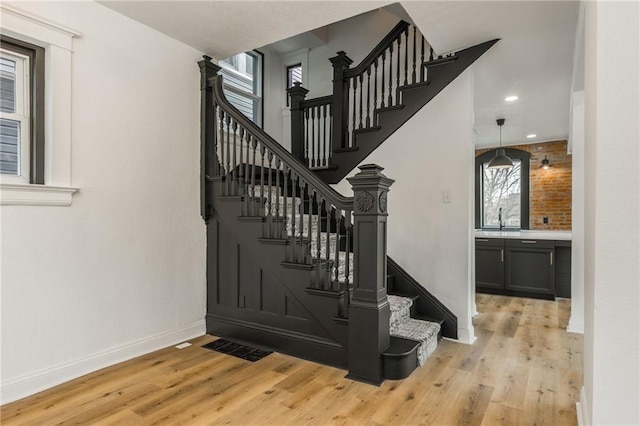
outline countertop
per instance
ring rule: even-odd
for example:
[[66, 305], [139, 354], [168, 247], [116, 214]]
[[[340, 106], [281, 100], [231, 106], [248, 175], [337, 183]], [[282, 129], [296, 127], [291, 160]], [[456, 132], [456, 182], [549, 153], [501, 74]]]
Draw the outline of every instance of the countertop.
[[517, 239], [527, 239], [550, 240], [558, 240], [571, 241], [572, 237], [571, 231], [555, 231], [533, 230], [507, 231], [479, 230], [475, 230], [475, 238], [494, 238]]

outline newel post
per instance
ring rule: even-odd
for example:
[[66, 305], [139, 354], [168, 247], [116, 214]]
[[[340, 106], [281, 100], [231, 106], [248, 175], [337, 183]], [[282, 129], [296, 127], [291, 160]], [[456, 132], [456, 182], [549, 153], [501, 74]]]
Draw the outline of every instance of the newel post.
[[214, 77], [221, 68], [217, 65], [211, 62], [211, 57], [203, 54], [203, 60], [198, 62], [201, 75], [201, 186], [201, 216], [206, 223], [211, 216], [211, 183], [207, 177], [215, 176], [216, 168], [218, 166], [215, 154], [216, 121], [213, 94], [213, 90], [208, 82], [210, 78]]
[[291, 125], [291, 152], [293, 156], [301, 161], [305, 162], [304, 151], [304, 111], [303, 102], [309, 91], [301, 86], [299, 82], [295, 82], [293, 87], [286, 89], [290, 97]]
[[349, 311], [349, 324], [348, 377], [369, 383], [378, 384], [384, 380], [383, 369], [382, 352], [388, 348], [390, 340], [389, 330], [390, 308], [387, 296], [386, 280], [387, 270], [387, 197], [389, 188], [394, 181], [381, 173], [383, 167], [373, 164], [359, 166], [361, 171], [353, 177], [348, 179], [352, 186], [354, 195], [354, 286]]
[[347, 83], [345, 80], [345, 72], [354, 61], [348, 57], [344, 51], [339, 51], [336, 56], [329, 59], [333, 66], [333, 89], [332, 112], [333, 117], [332, 148], [334, 153], [338, 150], [347, 147], [348, 129], [349, 92]]

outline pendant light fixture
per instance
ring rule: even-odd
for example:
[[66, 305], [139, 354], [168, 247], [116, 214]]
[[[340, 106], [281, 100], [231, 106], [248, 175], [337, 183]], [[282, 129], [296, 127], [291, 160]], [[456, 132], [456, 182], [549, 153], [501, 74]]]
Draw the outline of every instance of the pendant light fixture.
[[513, 167], [513, 162], [507, 155], [506, 157], [505, 151], [502, 147], [502, 138], [501, 133], [502, 127], [505, 122], [505, 118], [495, 120], [500, 129], [500, 146], [496, 153], [495, 157], [491, 160], [487, 167], [494, 169], [504, 169]]

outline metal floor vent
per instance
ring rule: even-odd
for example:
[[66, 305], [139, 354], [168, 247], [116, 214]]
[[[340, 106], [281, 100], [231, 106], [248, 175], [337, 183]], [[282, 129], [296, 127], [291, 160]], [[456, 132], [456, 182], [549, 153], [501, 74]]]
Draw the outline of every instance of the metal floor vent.
[[257, 361], [272, 353], [272, 351], [266, 351], [237, 343], [223, 339], [219, 339], [202, 346], [204, 348], [218, 352], [230, 355], [253, 362]]

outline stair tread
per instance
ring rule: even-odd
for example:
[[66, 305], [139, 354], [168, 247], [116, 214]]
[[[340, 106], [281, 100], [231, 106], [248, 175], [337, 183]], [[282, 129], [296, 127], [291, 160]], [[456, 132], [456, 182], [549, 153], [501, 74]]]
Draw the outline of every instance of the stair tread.
[[442, 325], [443, 324], [445, 320], [441, 318], [435, 318], [428, 315], [420, 314], [415, 314], [411, 317], [418, 320], [420, 320], [435, 323]]
[[412, 339], [408, 339], [400, 337], [395, 336], [391, 336], [390, 341], [389, 347], [383, 352], [383, 356], [388, 357], [403, 357], [408, 355], [412, 352], [416, 350], [420, 343]]
[[410, 299], [415, 302], [421, 296], [417, 295], [409, 294], [397, 291], [388, 291], [388, 295], [393, 296]]

